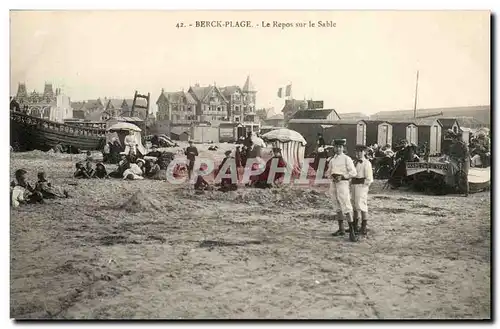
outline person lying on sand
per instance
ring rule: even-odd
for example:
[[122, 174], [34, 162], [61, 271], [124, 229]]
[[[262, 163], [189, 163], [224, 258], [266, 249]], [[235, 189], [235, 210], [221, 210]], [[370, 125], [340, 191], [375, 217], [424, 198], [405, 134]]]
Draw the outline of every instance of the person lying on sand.
[[64, 189], [60, 187], [52, 185], [46, 178], [46, 172], [38, 172], [38, 182], [36, 183], [35, 190], [41, 193], [44, 199], [65, 198], [69, 197], [68, 192]]
[[91, 178], [88, 174], [87, 170], [86, 169], [83, 165], [82, 163], [77, 163], [76, 166], [76, 170], [74, 174], [74, 177], [77, 178], [87, 179]]
[[92, 178], [94, 177], [95, 171], [93, 168], [93, 166], [91, 162], [86, 162], [86, 166], [85, 169], [89, 177]]
[[143, 159], [139, 159], [138, 158], [137, 163], [131, 163], [128, 169], [125, 170], [123, 174], [123, 178], [125, 179], [140, 180], [145, 178], [141, 176], [144, 174], [142, 169], [144, 165], [145, 161]]
[[35, 190], [27, 181], [26, 174], [27, 176], [27, 171], [23, 169], [18, 169], [15, 173], [15, 183], [11, 195], [11, 203], [13, 207], [17, 207], [22, 204], [43, 203], [43, 196], [40, 192]]
[[123, 177], [123, 173], [129, 168], [129, 162], [127, 158], [126, 154], [122, 153], [121, 155], [120, 153], [121, 159], [118, 163], [118, 165], [117, 169], [109, 174], [109, 177], [116, 178], [121, 178]]
[[104, 165], [102, 164], [104, 163], [98, 163], [97, 162], [96, 167], [93, 177], [100, 179], [105, 179], [109, 178], [108, 174]]

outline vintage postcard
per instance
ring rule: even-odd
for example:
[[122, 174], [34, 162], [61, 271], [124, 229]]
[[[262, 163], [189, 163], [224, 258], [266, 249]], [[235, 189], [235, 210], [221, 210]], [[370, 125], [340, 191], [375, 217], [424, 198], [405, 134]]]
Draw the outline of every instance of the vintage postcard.
[[434, 320], [491, 319], [491, 102], [491, 13], [485, 11], [47, 11], [10, 11], [10, 317], [18, 319], [391, 319]]

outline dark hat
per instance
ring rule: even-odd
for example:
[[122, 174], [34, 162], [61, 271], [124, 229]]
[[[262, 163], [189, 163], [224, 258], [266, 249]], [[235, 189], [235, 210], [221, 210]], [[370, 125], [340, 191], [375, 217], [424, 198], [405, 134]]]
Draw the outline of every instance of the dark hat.
[[333, 142], [334, 145], [337, 146], [345, 146], [346, 144], [346, 139], [334, 139]]
[[359, 144], [357, 146], [356, 144], [355, 150], [358, 151], [365, 151], [367, 150], [367, 146]]
[[41, 177], [45, 175], [45, 172], [38, 172], [37, 175], [39, 177]]
[[101, 167], [105, 168], [104, 164], [100, 162], [96, 164], [96, 167], [102, 166]]
[[228, 149], [227, 152], [226, 150], [224, 154], [226, 155], [230, 155], [231, 153], [230, 149], [229, 151]]
[[277, 147], [273, 147], [272, 150], [273, 152], [280, 151], [281, 151], [281, 148]]
[[18, 169], [17, 171], [16, 169], [15, 176], [16, 178], [21, 176], [22, 175], [26, 174], [28, 172], [24, 169]]

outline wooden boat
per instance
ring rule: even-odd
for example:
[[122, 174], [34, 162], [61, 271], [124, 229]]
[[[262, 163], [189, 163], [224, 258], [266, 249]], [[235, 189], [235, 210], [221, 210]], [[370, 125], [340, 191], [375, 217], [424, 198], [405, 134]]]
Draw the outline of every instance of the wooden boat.
[[[451, 164], [444, 162], [406, 162], [406, 168], [407, 176], [414, 176], [429, 173], [434, 173], [439, 176], [443, 177], [443, 182], [447, 181], [444, 179], [450, 169]], [[490, 182], [491, 178], [490, 173], [490, 167], [485, 168], [481, 168], [471, 167], [469, 170], [468, 177], [469, 189], [471, 193], [483, 191], [490, 187]], [[455, 186], [450, 186], [451, 188], [455, 188]]]
[[102, 148], [106, 141], [106, 130], [99, 128], [84, 127], [60, 123], [36, 117], [16, 111], [10, 111], [11, 145], [21, 151], [38, 150], [45, 151], [49, 150], [59, 143], [67, 146], [71, 146], [80, 150], [98, 150]]

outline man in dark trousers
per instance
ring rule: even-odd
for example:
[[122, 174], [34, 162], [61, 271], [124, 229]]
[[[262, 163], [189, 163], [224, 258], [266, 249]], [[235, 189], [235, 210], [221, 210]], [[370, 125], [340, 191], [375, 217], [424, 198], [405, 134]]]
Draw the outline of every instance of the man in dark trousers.
[[192, 174], [194, 167], [196, 156], [199, 156], [197, 148], [194, 145], [192, 140], [189, 140], [189, 145], [186, 149], [185, 154], [187, 156], [188, 164], [188, 176], [189, 180], [191, 180]]
[[[237, 182], [233, 182], [232, 178], [223, 178], [222, 177], [219, 191], [225, 192], [229, 191], [233, 191], [237, 190]], [[222, 170], [224, 166], [227, 161], [235, 161], [235, 160], [231, 155], [231, 151], [229, 150], [225, 152], [225, 157], [221, 163], [218, 168], [218, 175], [222, 176], [223, 175], [230, 175], [232, 174], [231, 170], [231, 166], [230, 166], [225, 170], [226, 171], [221, 173]]]
[[449, 152], [450, 161], [455, 168], [454, 172], [458, 172], [457, 179], [459, 180], [455, 183], [458, 185], [460, 192], [467, 196], [469, 193], [468, 174], [470, 166], [470, 155], [468, 147], [461, 139], [461, 136], [450, 129], [447, 133], [453, 140]]

